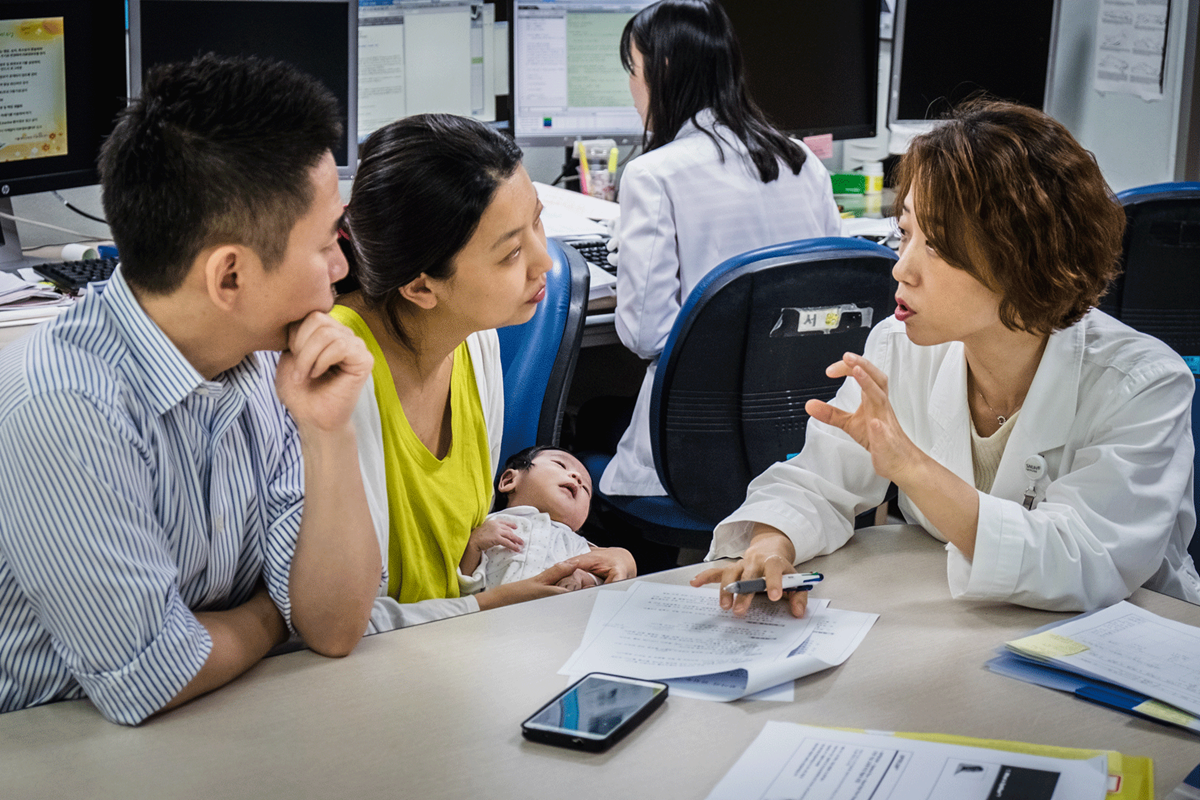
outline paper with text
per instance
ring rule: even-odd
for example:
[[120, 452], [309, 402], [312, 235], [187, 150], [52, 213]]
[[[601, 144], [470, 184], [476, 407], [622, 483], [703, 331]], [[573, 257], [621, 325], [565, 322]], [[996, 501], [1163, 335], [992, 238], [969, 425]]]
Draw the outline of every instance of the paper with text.
[[1044, 756], [896, 737], [885, 733], [858, 733], [774, 721], [768, 722], [760, 734], [708, 796], [708, 800], [782, 800], [787, 797], [808, 800], [910, 800], [998, 800], [1005, 797], [1026, 800], [1072, 800], [1105, 797], [1108, 783], [1108, 757], [1102, 754], [1084, 760], [1052, 758]]
[[1018, 653], [1042, 660], [1060, 668], [1129, 688], [1195, 715], [1200, 715], [1200, 628], [1162, 618], [1125, 600], [1110, 607], [1063, 623], [1047, 631], [1010, 642], [1008, 647]]
[[727, 701], [740, 698], [842, 663], [861, 642], [879, 615], [828, 609], [828, 600], [813, 600], [804, 619], [794, 619], [785, 604], [758, 603], [741, 619], [719, 608], [717, 587], [698, 588], [638, 582], [625, 592], [600, 592], [580, 648], [568, 660], [559, 674], [578, 675], [596, 671], [671, 682], [676, 694]]

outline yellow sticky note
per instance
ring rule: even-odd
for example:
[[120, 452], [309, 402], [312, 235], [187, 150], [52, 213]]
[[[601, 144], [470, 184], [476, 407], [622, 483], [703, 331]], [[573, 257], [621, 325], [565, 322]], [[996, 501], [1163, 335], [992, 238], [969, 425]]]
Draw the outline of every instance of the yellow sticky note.
[[1187, 726], [1195, 723], [1197, 718], [1175, 707], [1156, 700], [1148, 700], [1133, 708], [1138, 712], [1162, 720], [1183, 726]]
[[1087, 646], [1069, 638], [1052, 632], [1044, 632], [1010, 642], [1009, 646], [1032, 656], [1046, 659], [1067, 657], [1089, 650]]

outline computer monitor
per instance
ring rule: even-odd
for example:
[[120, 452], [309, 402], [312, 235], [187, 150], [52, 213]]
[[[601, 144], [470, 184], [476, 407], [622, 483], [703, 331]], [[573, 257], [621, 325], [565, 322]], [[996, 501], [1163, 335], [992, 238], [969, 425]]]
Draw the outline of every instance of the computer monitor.
[[500, 58], [506, 75], [508, 66], [504, 51], [497, 54], [495, 37], [496, 5], [482, 0], [359, 0], [358, 59], [358, 135], [360, 144], [373, 131], [394, 120], [414, 114], [436, 112], [459, 114], [505, 127], [508, 120], [498, 117], [496, 75]]
[[1049, 106], [1054, 74], [1054, 54], [1059, 6], [1057, 0], [1013, 0], [1005, 3], [963, 2], [956, 0], [898, 0], [896, 5], [888, 116], [889, 129], [911, 134], [930, 129], [937, 118], [969, 96], [981, 91], [1000, 99], [1016, 101], [1039, 109]]
[[[11, 196], [97, 184], [96, 160], [102, 142], [110, 132], [127, 96], [124, 0], [31, 0], [0, 4], [0, 211], [12, 215]], [[0, 221], [0, 268], [12, 269], [25, 263], [14, 221], [4, 216]]]
[[749, 93], [775, 126], [795, 136], [831, 134], [834, 139], [870, 137], [876, 134], [879, 56], [880, 0], [721, 0], [741, 45]]
[[511, 20], [513, 69], [511, 82], [513, 130], [517, 143], [523, 146], [568, 145], [577, 139], [610, 138], [621, 144], [640, 143], [644, 127], [629, 95], [628, 77], [620, 63], [619, 46], [621, 32], [629, 19], [653, 0], [514, 0]]
[[273, 58], [293, 64], [323, 82], [338, 100], [342, 110], [345, 135], [333, 153], [342, 177], [351, 177], [357, 165], [357, 84], [358, 0], [129, 0], [130, 64], [130, 83], [133, 96], [140, 95], [142, 82], [149, 69], [158, 64], [187, 61], [210, 51], [224, 56], [251, 55]]

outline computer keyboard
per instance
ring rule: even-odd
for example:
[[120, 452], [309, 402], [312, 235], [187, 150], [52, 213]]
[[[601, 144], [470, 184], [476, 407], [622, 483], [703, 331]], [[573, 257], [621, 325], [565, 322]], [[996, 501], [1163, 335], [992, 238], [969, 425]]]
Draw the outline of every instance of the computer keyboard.
[[598, 239], [576, 240], [566, 242], [580, 253], [586, 261], [597, 266], [609, 273], [615, 275], [618, 269], [608, 261], [607, 237]]
[[37, 264], [33, 267], [36, 272], [52, 282], [62, 291], [74, 293], [84, 288], [90, 283], [109, 280], [118, 263], [118, 257], [109, 257], [76, 261], [52, 262]]

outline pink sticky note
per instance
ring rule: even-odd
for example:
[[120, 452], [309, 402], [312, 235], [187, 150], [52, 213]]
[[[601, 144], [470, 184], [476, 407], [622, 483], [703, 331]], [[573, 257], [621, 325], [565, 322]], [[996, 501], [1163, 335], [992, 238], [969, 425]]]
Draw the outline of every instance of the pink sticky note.
[[826, 134], [803, 137], [802, 141], [809, 147], [818, 158], [823, 159], [828, 159], [833, 157], [833, 137], [831, 133]]

